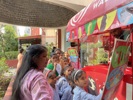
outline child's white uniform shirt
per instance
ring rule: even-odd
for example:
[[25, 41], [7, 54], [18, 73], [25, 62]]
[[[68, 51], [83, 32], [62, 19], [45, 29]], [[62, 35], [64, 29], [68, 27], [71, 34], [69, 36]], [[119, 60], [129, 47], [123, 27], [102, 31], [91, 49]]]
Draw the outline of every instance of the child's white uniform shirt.
[[76, 86], [73, 91], [74, 92], [73, 99], [74, 100], [101, 100], [102, 94], [97, 95], [99, 96], [92, 95], [88, 93], [84, 90], [81, 88], [77, 86]]

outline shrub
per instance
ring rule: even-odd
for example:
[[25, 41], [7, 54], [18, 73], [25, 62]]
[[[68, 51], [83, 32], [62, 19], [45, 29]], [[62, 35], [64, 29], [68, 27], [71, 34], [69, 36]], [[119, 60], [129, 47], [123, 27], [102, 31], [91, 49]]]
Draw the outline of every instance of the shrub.
[[9, 77], [3, 75], [5, 74], [3, 73], [8, 72], [9, 67], [7, 66], [6, 62], [6, 58], [2, 57], [1, 59], [0, 57], [0, 99], [3, 98], [9, 84], [11, 79], [11, 76], [7, 76]]
[[92, 61], [91, 59], [91, 64], [96, 65], [102, 63], [103, 64], [107, 64], [108, 62], [108, 55], [104, 50], [103, 48], [99, 48], [99, 49], [96, 53], [96, 55], [94, 59]]
[[[8, 77], [0, 76], [0, 98], [2, 98], [4, 97], [6, 91], [11, 79], [11, 77]], [[2, 99], [0, 99], [0, 100], [1, 100]]]
[[46, 46], [48, 50], [48, 58], [50, 58], [50, 56], [52, 49], [54, 45], [53, 43], [48, 44], [47, 42], [46, 45]]
[[[9, 51], [9, 52], [5, 52], [5, 55], [2, 52], [0, 53], [0, 58], [2, 58], [2, 57], [6, 57], [6, 59], [16, 59], [18, 54], [18, 51]], [[6, 56], [5, 56], [6, 55]]]
[[8, 67], [6, 63], [6, 58], [2, 57], [1, 59], [0, 57], [0, 76], [4, 74], [4, 73], [8, 71]]
[[11, 52], [6, 52], [7, 59], [17, 59], [18, 51], [9, 51]]

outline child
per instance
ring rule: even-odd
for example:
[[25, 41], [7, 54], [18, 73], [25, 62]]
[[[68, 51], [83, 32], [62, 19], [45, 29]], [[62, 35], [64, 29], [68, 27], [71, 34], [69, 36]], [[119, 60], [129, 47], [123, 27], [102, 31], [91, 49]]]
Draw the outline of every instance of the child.
[[62, 67], [63, 70], [64, 66], [66, 66], [70, 64], [69, 59], [65, 57], [63, 57], [60, 61], [60, 63]]
[[57, 54], [53, 53], [51, 59], [49, 60], [51, 60], [49, 64], [46, 66], [45, 70], [51, 70], [55, 71], [57, 76], [60, 76], [61, 74], [61, 69], [62, 71], [61, 65], [57, 62], [58, 58]]
[[66, 65], [62, 71], [62, 76], [57, 82], [57, 86], [59, 90], [59, 95], [61, 99], [62, 100], [72, 100], [73, 96], [71, 92], [72, 89], [70, 85], [69, 84], [68, 80], [68, 76], [70, 76], [72, 71], [73, 71], [73, 70], [72, 66], [67, 65], [67, 67]]
[[52, 53], [51, 57], [48, 61], [48, 64], [47, 65], [54, 62], [57, 62], [58, 58], [57, 54], [56, 53]]
[[45, 75], [48, 82], [51, 86], [53, 90], [53, 100], [60, 100], [58, 92], [58, 89], [55, 84], [56, 84], [56, 79], [57, 77], [54, 71], [47, 71]]
[[76, 70], [74, 71], [73, 71], [72, 75], [72, 79], [74, 82], [76, 86], [73, 91], [74, 92], [73, 99], [74, 100], [101, 100], [102, 94], [101, 92], [98, 96], [92, 95], [88, 93], [83, 89], [86, 87], [87, 87], [88, 83], [86, 76], [86, 73], [82, 70]]
[[59, 59], [62, 59], [64, 56], [64, 52], [61, 52]]

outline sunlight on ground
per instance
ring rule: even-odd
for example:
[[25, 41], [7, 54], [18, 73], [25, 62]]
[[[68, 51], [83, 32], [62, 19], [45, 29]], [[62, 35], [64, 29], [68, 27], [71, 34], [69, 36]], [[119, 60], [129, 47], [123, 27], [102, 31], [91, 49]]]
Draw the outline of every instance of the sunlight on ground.
[[9, 68], [9, 71], [5, 73], [4, 72], [4, 76], [12, 76], [10, 75], [14, 76], [16, 73], [16, 68]]

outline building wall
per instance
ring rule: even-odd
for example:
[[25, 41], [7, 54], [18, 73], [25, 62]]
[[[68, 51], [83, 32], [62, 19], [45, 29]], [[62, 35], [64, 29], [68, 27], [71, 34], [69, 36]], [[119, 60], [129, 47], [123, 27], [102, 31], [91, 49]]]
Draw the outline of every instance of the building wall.
[[61, 30], [61, 35], [62, 33], [61, 38], [61, 42], [62, 40], [61, 48], [62, 46], [61, 50], [65, 52], [66, 50], [67, 52], [67, 48], [71, 45], [70, 44], [69, 42], [66, 42], [66, 27], [62, 27]]
[[46, 38], [45, 41], [46, 42], [49, 44], [54, 43], [55, 46], [57, 46], [57, 35], [56, 31], [57, 33], [56, 29], [45, 29]]
[[[50, 44], [53, 43], [54, 45], [54, 46], [58, 47], [58, 29], [52, 29], [51, 28], [49, 29], [43, 28], [43, 31], [42, 28], [35, 27], [31, 27], [31, 33], [32, 37], [34, 35], [42, 35], [41, 42], [42, 45], [45, 45], [46, 43]], [[61, 46], [61, 50], [63, 51], [66, 51], [67, 49], [70, 45], [69, 44], [71, 43], [67, 42], [66, 41], [66, 27], [60, 27], [62, 28], [58, 28], [61, 29], [61, 42], [60, 40], [61, 44], [60, 42]]]
[[31, 27], [31, 36], [38, 35], [40, 35], [40, 28], [36, 27]]

